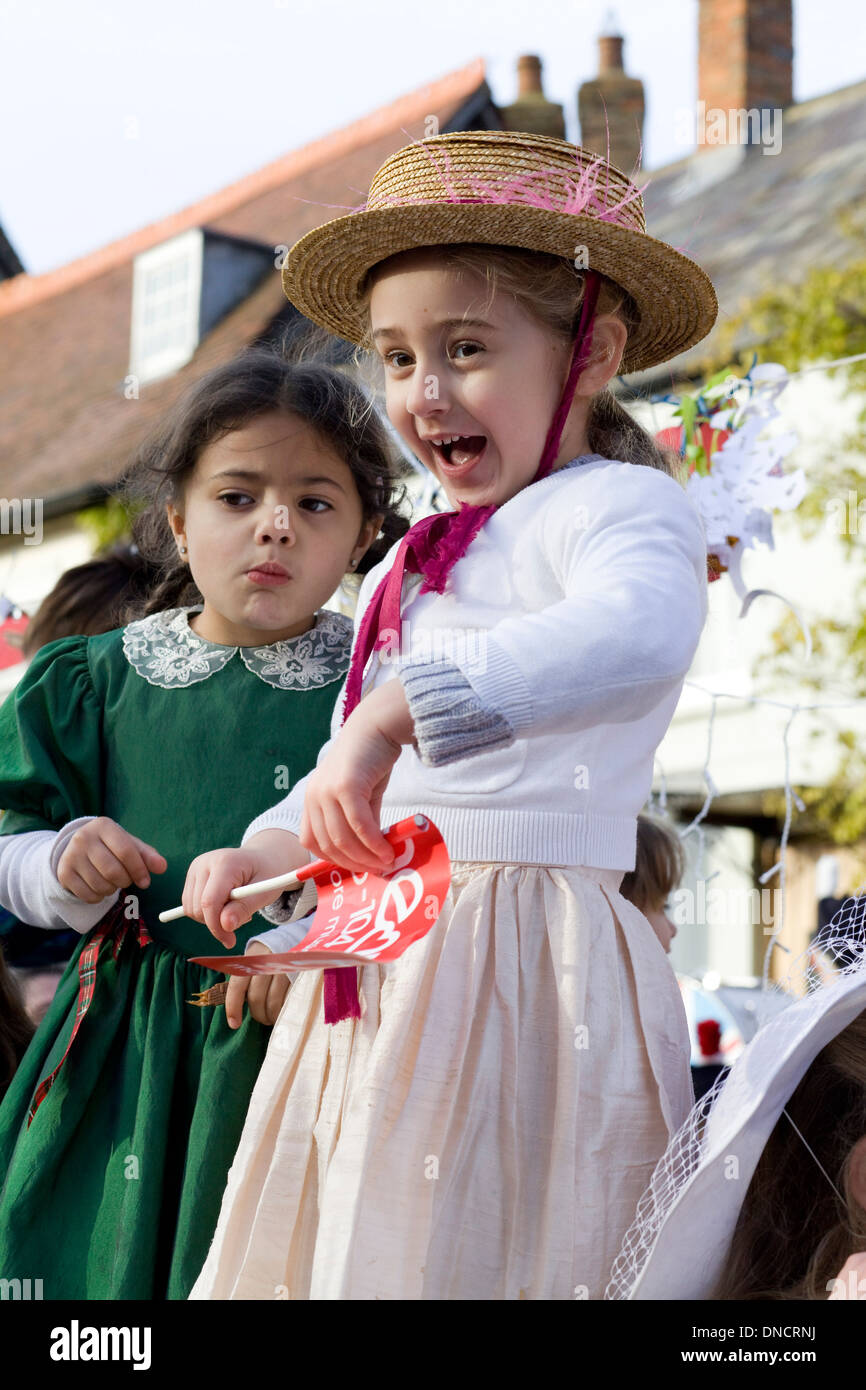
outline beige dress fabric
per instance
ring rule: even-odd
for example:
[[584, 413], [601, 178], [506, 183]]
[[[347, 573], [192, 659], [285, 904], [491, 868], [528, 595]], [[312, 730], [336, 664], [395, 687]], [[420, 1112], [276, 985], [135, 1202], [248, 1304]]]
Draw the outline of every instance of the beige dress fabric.
[[658, 1158], [692, 1105], [687, 1026], [673, 970], [648, 921], [618, 893], [621, 871], [528, 865], [454, 863], [446, 905], [430, 933], [393, 964], [362, 968], [362, 1019], [324, 1024], [321, 973], [299, 974], [288, 993], [253, 1095], [208, 1258], [190, 1297], [197, 1299], [600, 1299], [626, 1229]]

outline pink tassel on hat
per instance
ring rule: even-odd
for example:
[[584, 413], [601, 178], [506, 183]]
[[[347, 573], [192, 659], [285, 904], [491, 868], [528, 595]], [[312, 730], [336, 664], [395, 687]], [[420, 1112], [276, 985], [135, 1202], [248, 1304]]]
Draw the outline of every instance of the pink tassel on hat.
[[[616, 202], [610, 202], [608, 162], [599, 156], [583, 167], [575, 160], [575, 174], [572, 178], [556, 168], [535, 170], [504, 179], [492, 169], [487, 180], [474, 173], [462, 173], [458, 176], [470, 191], [469, 196], [457, 189], [452, 171], [451, 153], [446, 148], [442, 153], [442, 166], [438, 163], [433, 151], [422, 141], [416, 144], [434, 166], [447, 195], [445, 201], [458, 204], [471, 203], [521, 205], [574, 216], [588, 215], [601, 222], [628, 225], [630, 219], [622, 215], [632, 202], [640, 203], [648, 183], [641, 188], [630, 182], [627, 192]], [[402, 206], [427, 203], [429, 194], [421, 190], [414, 198], [401, 194], [381, 196], [380, 205]], [[353, 211], [368, 210], [365, 202]], [[602, 174], [605, 182], [600, 193]]]

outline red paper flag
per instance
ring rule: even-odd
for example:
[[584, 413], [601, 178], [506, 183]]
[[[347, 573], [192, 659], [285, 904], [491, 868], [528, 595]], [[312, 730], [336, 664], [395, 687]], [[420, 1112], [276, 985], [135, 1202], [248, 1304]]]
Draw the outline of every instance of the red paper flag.
[[246, 976], [364, 964], [397, 959], [415, 941], [425, 936], [437, 920], [450, 885], [450, 863], [444, 840], [435, 825], [425, 816], [417, 815], [394, 825], [384, 835], [397, 852], [393, 866], [384, 872], [370, 871], [358, 874], [322, 860], [311, 876], [317, 884], [318, 900], [314, 922], [306, 937], [290, 951], [265, 955], [192, 958], [193, 962], [224, 973]]

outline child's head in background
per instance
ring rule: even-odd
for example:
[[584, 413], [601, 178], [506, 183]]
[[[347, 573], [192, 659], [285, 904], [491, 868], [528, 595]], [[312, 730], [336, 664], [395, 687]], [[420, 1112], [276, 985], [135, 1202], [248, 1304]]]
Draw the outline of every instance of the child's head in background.
[[685, 868], [685, 860], [681, 842], [675, 831], [665, 823], [642, 814], [638, 818], [635, 868], [624, 876], [620, 889], [622, 895], [640, 909], [652, 926], [665, 951], [669, 952], [677, 928], [665, 911], [667, 900], [680, 884]]
[[818, 1052], [771, 1132], [749, 1184], [714, 1299], [825, 1299], [847, 1260], [866, 1249], [866, 1010]]
[[181, 401], [160, 432], [142, 448], [126, 480], [129, 496], [146, 493], [151, 504], [135, 521], [134, 536], [141, 553], [160, 565], [164, 577], [142, 607], [145, 614], [176, 606], [203, 605], [191, 625], [205, 639], [229, 645], [262, 645], [301, 634], [312, 626], [316, 611], [332, 596], [347, 573], [362, 573], [377, 561], [408, 526], [387, 431], [362, 390], [338, 369], [313, 362], [289, 363], [270, 349], [253, 349], [203, 377]]
[[[368, 346], [382, 359], [388, 417], [409, 448], [440, 482], [451, 505], [501, 505], [532, 481], [566, 380], [584, 293], [586, 274], [561, 257], [505, 246], [458, 244], [405, 251], [372, 267], [364, 293], [369, 314]], [[616, 376], [637, 311], [629, 295], [610, 280], [601, 276], [590, 358], [581, 373], [552, 468], [589, 452], [671, 471], [670, 459], [616, 401], [607, 384]], [[440, 443], [461, 435], [456, 444]]]
[[125, 624], [128, 614], [147, 601], [149, 593], [160, 577], [159, 570], [141, 556], [136, 546], [120, 542], [109, 550], [65, 571], [41, 603], [35, 616], [26, 629], [21, 646], [23, 654], [28, 660], [47, 643], [72, 635], [95, 635]]

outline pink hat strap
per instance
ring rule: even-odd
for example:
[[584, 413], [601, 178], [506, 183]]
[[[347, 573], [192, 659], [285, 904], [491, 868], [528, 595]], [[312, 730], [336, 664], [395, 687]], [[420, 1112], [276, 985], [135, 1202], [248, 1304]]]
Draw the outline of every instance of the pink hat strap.
[[533, 480], [538, 481], [549, 473], [557, 457], [564, 428], [574, 397], [579, 377], [589, 358], [592, 344], [595, 313], [600, 287], [598, 275], [589, 271], [585, 274], [583, 298], [579, 322], [574, 344], [570, 369], [559, 404], [553, 418], [545, 443], [538, 469]]

